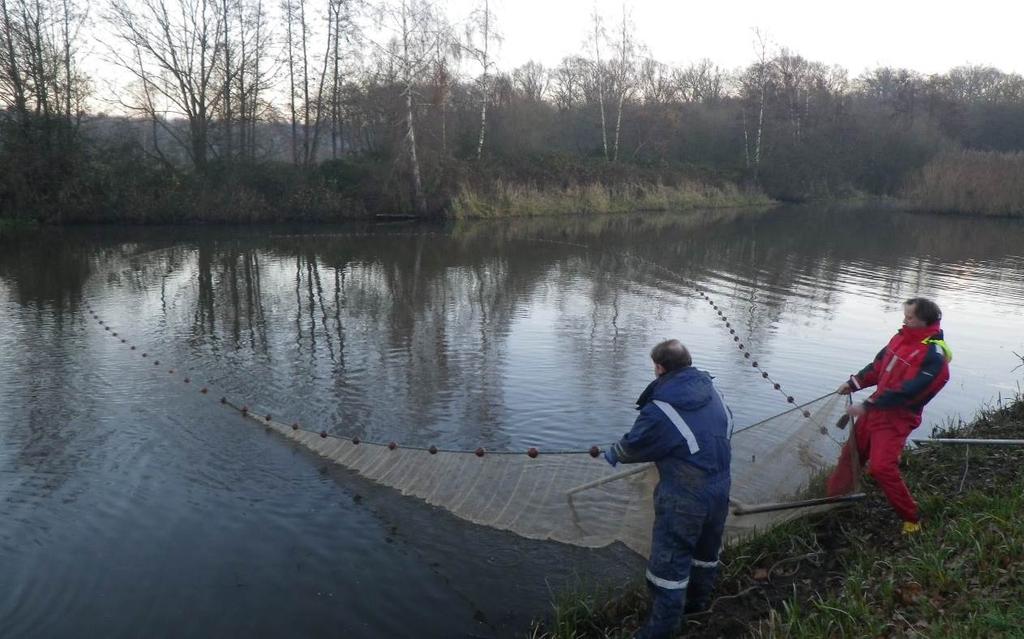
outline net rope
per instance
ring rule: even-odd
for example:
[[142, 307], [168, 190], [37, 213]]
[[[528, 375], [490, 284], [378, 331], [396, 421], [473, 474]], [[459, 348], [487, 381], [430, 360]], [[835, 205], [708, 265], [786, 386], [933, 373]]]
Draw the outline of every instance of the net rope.
[[[582, 450], [544, 451], [534, 448], [524, 451], [459, 450], [403, 446], [395, 442], [376, 442], [288, 423], [249, 405], [221, 395], [220, 403], [371, 481], [443, 509], [464, 520], [531, 538], [594, 548], [620, 542], [643, 556], [648, 556], [653, 515], [653, 491], [659, 476], [653, 463], [616, 471], [602, 459], [599, 445]], [[714, 311], [738, 349], [760, 374], [793, 407], [777, 415], [735, 430], [732, 442], [732, 502], [741, 506], [824, 496], [822, 475], [832, 465], [846, 436], [840, 420], [846, 408], [846, 399], [832, 392], [800, 406], [751, 354], [723, 310], [702, 286], [688, 284]], [[802, 509], [729, 516], [726, 538], [733, 539], [770, 526], [808, 510]], [[106, 333], [159, 367], [160, 361], [137, 348], [110, 326], [87, 301], [86, 310]], [[677, 282], [688, 282], [679, 274], [641, 257], [631, 258], [667, 274]], [[550, 240], [541, 241], [587, 249], [586, 245]], [[208, 386], [200, 387], [199, 393], [215, 397]], [[424, 235], [393, 233], [389, 236], [419, 237]], [[188, 376], [180, 378], [185, 385], [193, 382]]]

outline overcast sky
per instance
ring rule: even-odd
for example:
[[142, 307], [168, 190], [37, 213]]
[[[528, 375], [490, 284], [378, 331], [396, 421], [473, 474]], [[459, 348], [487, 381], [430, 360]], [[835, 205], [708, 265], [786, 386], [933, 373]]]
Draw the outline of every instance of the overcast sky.
[[[1019, 0], [930, 1], [908, 0], [811, 1], [807, 0], [632, 0], [625, 5], [631, 10], [637, 34], [659, 61], [685, 64], [706, 57], [728, 69], [750, 63], [753, 57], [752, 27], [767, 32], [776, 46], [784, 46], [812, 60], [841, 65], [855, 76], [865, 69], [881, 65], [905, 67], [927, 73], [937, 73], [965, 63], [993, 65], [1005, 71], [1024, 71], [1024, 8]], [[594, 0], [490, 0], [505, 38], [502, 51], [503, 66], [515, 66], [531, 58], [553, 65], [564, 56], [580, 52]], [[611, 23], [618, 21], [623, 3], [617, 0], [597, 0], [596, 5]], [[449, 0], [448, 7], [453, 19], [468, 12], [476, 0]]]
[[[869, 68], [881, 65], [910, 68], [925, 73], [940, 73], [963, 64], [991, 65], [1008, 72], [1024, 73], [1024, 44], [1019, 32], [1024, 26], [1024, 4], [1017, 0], [975, 0], [967, 2], [906, 0], [813, 1], [807, 0], [626, 0], [639, 39], [657, 60], [681, 66], [707, 57], [727, 71], [749, 64], [754, 60], [753, 28], [768, 34], [774, 50], [782, 46], [813, 61], [842, 65], [854, 78]], [[499, 50], [499, 67], [507, 71], [533, 58], [552, 68], [566, 55], [581, 55], [595, 5], [610, 28], [620, 20], [623, 2], [616, 0], [490, 0], [503, 40]], [[103, 59], [108, 44], [115, 41], [99, 19], [107, 0], [99, 0], [91, 13], [96, 20], [94, 36], [83, 46], [83, 64], [96, 83], [95, 109], [119, 112], [117, 101], [130, 77]], [[437, 0], [458, 27], [482, 0]], [[325, 0], [307, 0], [318, 35], [322, 35]], [[468, 61], [462, 70], [471, 74], [479, 71]], [[277, 31], [283, 29], [275, 16], [271, 22]], [[277, 3], [271, 0], [270, 12], [277, 12]]]

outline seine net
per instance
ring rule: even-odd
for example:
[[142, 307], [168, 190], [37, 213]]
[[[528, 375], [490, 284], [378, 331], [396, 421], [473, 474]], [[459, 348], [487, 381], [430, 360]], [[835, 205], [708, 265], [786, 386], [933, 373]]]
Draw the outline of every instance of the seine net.
[[[653, 490], [659, 474], [653, 465], [611, 467], [601, 458], [586, 451], [563, 453], [501, 453], [408, 448], [389, 444], [372, 443], [304, 430], [246, 412], [248, 416], [370, 480], [421, 499], [473, 523], [509, 531], [527, 538], [552, 540], [583, 547], [601, 547], [618, 541], [645, 557], [649, 552], [653, 515]], [[737, 507], [823, 496], [822, 475], [835, 460], [846, 433], [837, 425], [846, 403], [840, 395], [830, 395], [735, 432], [732, 442], [732, 499]], [[792, 516], [794, 509], [730, 516], [726, 533], [733, 538]]]

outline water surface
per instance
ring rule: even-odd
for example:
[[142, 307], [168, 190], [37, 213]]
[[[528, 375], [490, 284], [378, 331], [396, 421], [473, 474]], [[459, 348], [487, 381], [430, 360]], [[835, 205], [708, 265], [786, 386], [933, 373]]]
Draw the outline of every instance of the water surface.
[[[220, 408], [220, 394], [314, 429], [412, 445], [503, 450], [586, 448], [616, 439], [633, 419], [632, 402], [651, 376], [648, 348], [661, 339], [677, 336], [690, 346], [698, 366], [712, 371], [743, 426], [785, 410], [785, 398], [760, 377], [697, 288], [713, 297], [755, 359], [800, 402], [821, 396], [869, 361], [900, 324], [902, 299], [919, 294], [937, 298], [954, 356], [951, 383], [928, 408], [919, 434], [1017, 390], [1024, 289], [1024, 226], [1020, 222], [796, 207], [774, 211], [543, 220], [448, 226], [394, 225], [297, 228], [121, 229], [111, 227], [52, 230], [3, 242], [0, 258], [0, 622], [6, 636], [272, 635], [385, 636], [492, 636], [516, 633], [547, 606], [549, 590], [577, 580], [615, 585], [637, 572], [638, 562], [622, 549], [590, 552], [528, 541], [461, 522], [338, 469]], [[85, 312], [86, 302], [120, 335], [114, 339]]]

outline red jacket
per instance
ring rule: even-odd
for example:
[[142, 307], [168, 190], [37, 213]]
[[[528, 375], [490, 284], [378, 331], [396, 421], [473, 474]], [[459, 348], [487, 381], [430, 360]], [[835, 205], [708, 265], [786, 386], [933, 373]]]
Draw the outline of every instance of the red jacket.
[[943, 333], [938, 322], [927, 327], [917, 328], [903, 327], [877, 355], [874, 361], [850, 379], [849, 384], [854, 390], [877, 385], [876, 390], [864, 404], [869, 409], [906, 411], [913, 414], [915, 423], [919, 423], [922, 409], [949, 380], [949, 363], [953, 356], [943, 339]]

